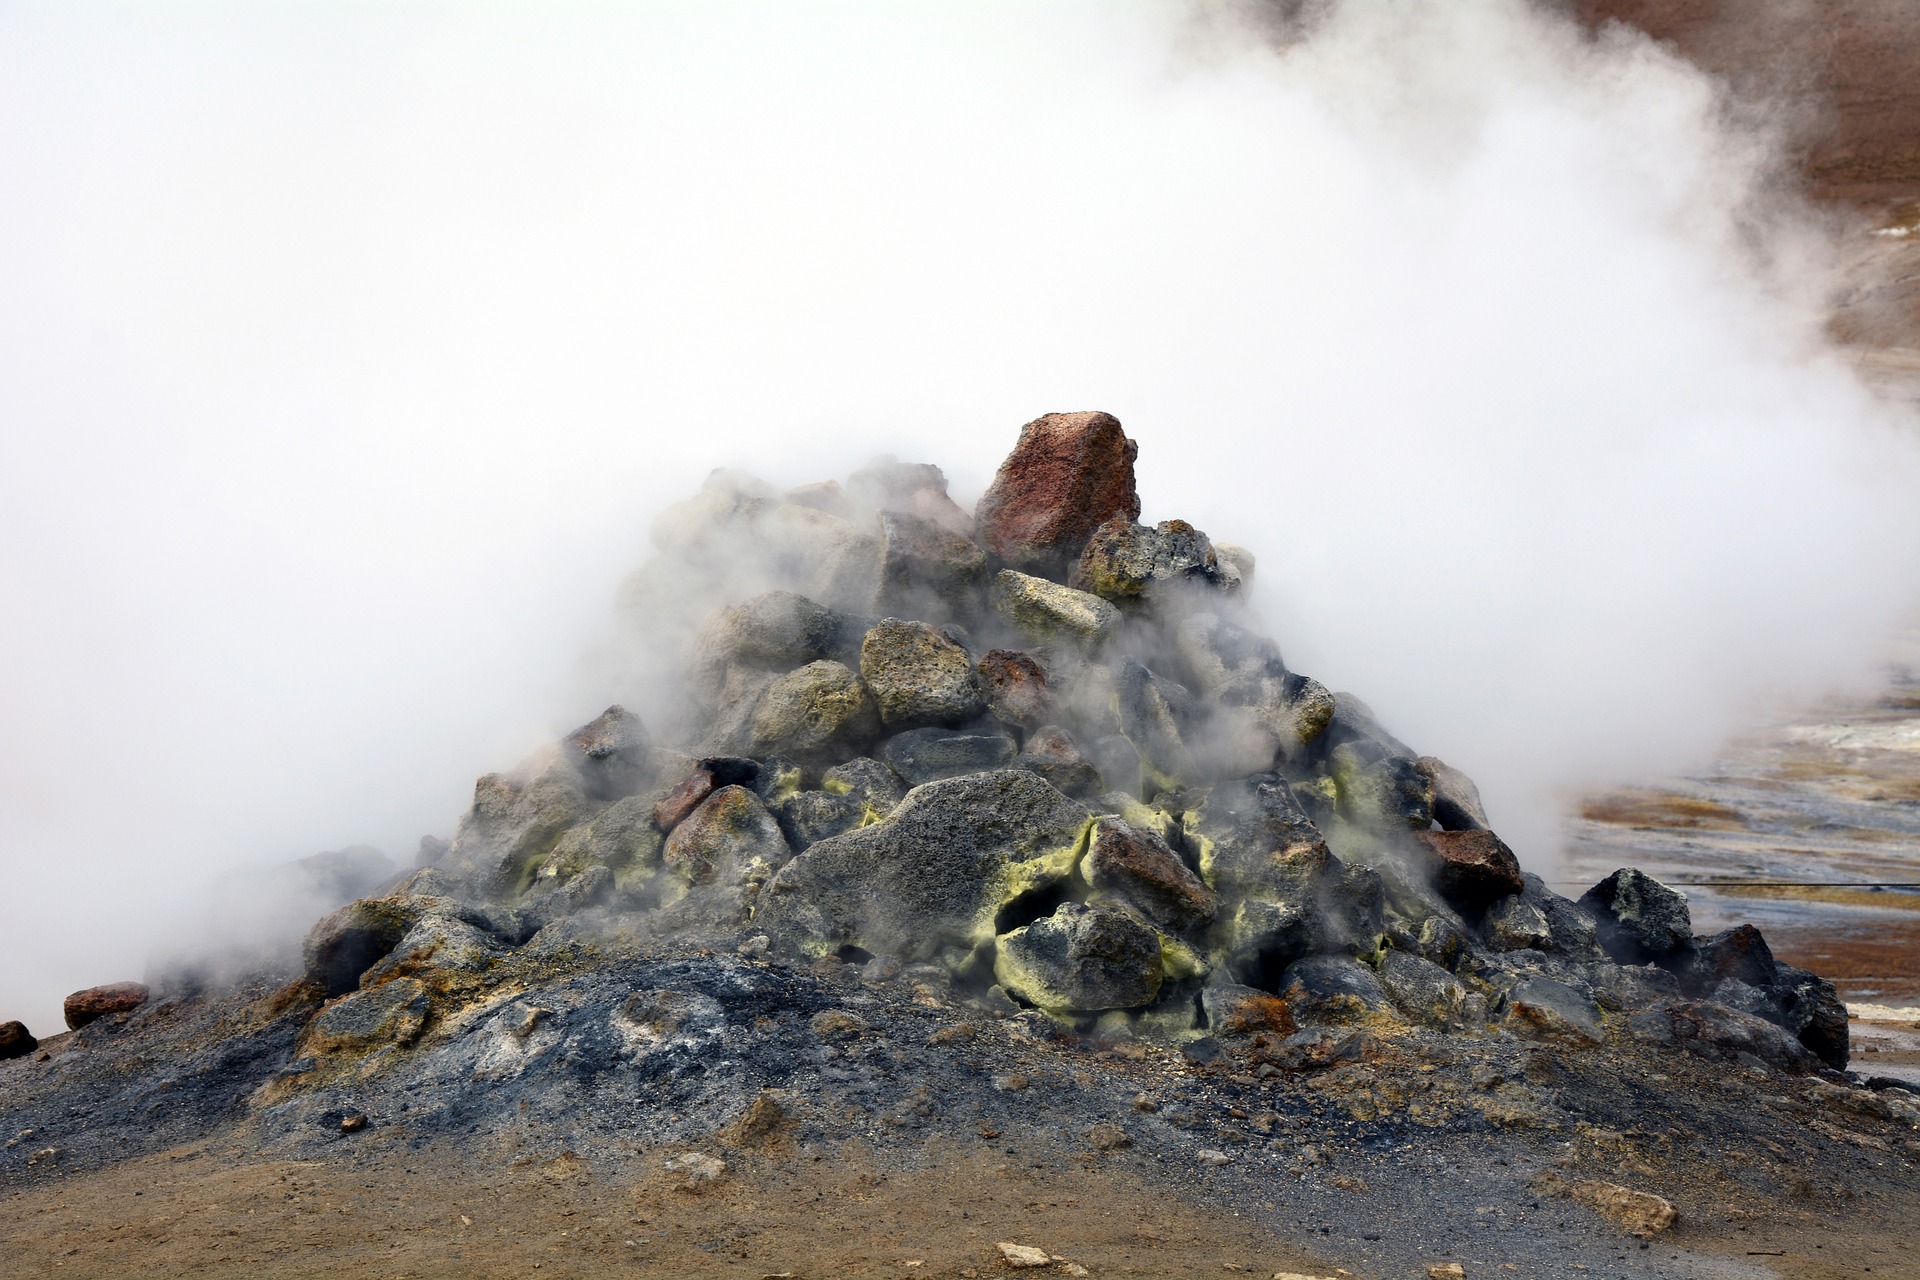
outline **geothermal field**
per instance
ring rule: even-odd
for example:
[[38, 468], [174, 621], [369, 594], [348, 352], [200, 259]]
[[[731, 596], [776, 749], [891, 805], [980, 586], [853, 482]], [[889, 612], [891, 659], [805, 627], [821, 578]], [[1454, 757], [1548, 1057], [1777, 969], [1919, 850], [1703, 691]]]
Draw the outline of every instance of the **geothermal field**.
[[7, 481], [6, 789], [0, 862], [16, 885], [0, 967], [0, 1275], [35, 1276], [730, 1277], [1255, 1276], [1281, 1279], [1920, 1277], [1920, 95], [1920, 20], [1905, 6], [1408, 2], [917, 12], [676, 8], [479, 15], [298, 5], [267, 17], [3, 14], [1, 167], [63, 215], [0, 214], [0, 277], [20, 282], [18, 396], [0, 405], [27, 478]]

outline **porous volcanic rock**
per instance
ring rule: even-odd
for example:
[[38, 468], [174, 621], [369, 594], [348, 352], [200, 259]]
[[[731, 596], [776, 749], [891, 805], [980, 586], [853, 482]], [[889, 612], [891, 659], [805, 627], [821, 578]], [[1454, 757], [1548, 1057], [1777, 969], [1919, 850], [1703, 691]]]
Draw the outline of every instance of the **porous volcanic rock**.
[[979, 714], [983, 708], [973, 663], [962, 646], [928, 623], [888, 618], [868, 630], [861, 644], [860, 674], [873, 695], [882, 721], [888, 726], [898, 728], [932, 724], [959, 725]]
[[1099, 526], [1117, 515], [1131, 522], [1141, 512], [1133, 469], [1139, 446], [1126, 436], [1118, 420], [1103, 412], [1050, 413], [1023, 426], [1018, 442], [978, 504], [975, 515], [980, 538], [990, 552], [1011, 567], [1048, 576], [1064, 575]]
[[132, 1011], [148, 1001], [150, 993], [146, 985], [135, 982], [119, 982], [84, 989], [66, 996], [63, 1008], [64, 1019], [70, 1029], [77, 1030], [103, 1017]]
[[988, 710], [998, 719], [1016, 728], [1036, 728], [1052, 721], [1056, 712], [1044, 667], [1030, 655], [1015, 650], [993, 649], [983, 657], [978, 666], [979, 687]]
[[1110, 894], [1131, 906], [1160, 928], [1182, 933], [1209, 925], [1218, 907], [1217, 895], [1180, 859], [1157, 833], [1113, 816], [1100, 817], [1093, 826], [1089, 848], [1079, 871], [1093, 891]]
[[847, 946], [909, 960], [935, 956], [955, 946], [964, 952], [995, 937], [997, 915], [1026, 895], [1045, 892], [1066, 879], [1080, 858], [1090, 821], [1089, 811], [1029, 771], [1008, 769], [937, 781], [915, 788], [885, 820], [817, 843], [791, 861], [766, 887], [754, 925], [810, 954], [828, 954]]

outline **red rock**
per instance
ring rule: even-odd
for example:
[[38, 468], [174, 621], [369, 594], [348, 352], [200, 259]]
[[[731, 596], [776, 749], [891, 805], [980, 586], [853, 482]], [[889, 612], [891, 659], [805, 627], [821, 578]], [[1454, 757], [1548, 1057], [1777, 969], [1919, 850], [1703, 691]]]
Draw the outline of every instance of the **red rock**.
[[104, 1016], [132, 1011], [148, 1000], [149, 988], [141, 983], [123, 982], [94, 987], [70, 994], [64, 1002], [64, 1015], [67, 1026], [75, 1031]]
[[664, 832], [670, 832], [702, 803], [714, 789], [715, 781], [713, 772], [701, 767], [692, 773], [654, 806], [654, 821], [657, 828]]
[[38, 1048], [38, 1041], [31, 1034], [24, 1024], [18, 1021], [10, 1021], [0, 1025], [0, 1060], [26, 1056]]
[[1415, 832], [1415, 838], [1431, 856], [1435, 888], [1454, 906], [1469, 910], [1481, 908], [1497, 900], [1523, 891], [1524, 885], [1516, 856], [1492, 831], [1481, 830]]
[[1078, 557], [1096, 529], [1111, 518], [1137, 519], [1140, 509], [1133, 469], [1139, 446], [1125, 435], [1118, 420], [1102, 411], [1046, 415], [1025, 425], [1013, 452], [1006, 458], [975, 511], [979, 539], [1004, 564], [1025, 572], [1059, 578]]
[[1021, 727], [1034, 728], [1053, 720], [1054, 704], [1045, 672], [1038, 662], [1024, 653], [1005, 649], [993, 649], [980, 660], [978, 671], [981, 693], [990, 711], [1001, 721]]

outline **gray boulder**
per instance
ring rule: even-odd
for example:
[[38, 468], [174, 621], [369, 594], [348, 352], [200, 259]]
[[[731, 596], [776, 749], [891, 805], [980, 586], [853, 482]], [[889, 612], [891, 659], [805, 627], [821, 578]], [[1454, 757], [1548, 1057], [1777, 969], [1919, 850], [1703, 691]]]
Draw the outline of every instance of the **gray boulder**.
[[1336, 746], [1329, 755], [1329, 771], [1339, 790], [1341, 808], [1353, 822], [1369, 827], [1402, 828], [1425, 832], [1433, 822], [1433, 782], [1410, 755], [1389, 754], [1379, 744], [1369, 741], [1352, 741]]
[[1069, 586], [1117, 602], [1152, 601], [1175, 585], [1229, 590], [1239, 585], [1239, 578], [1221, 565], [1207, 536], [1183, 520], [1167, 521], [1149, 529], [1121, 515], [1096, 528], [1069, 577]]
[[586, 818], [590, 809], [576, 774], [562, 763], [558, 762], [525, 780], [501, 774], [488, 774], [477, 780], [473, 805], [461, 821], [445, 861], [448, 868], [477, 886], [484, 893], [500, 897], [513, 897], [526, 887], [537, 865], [566, 831]]
[[1134, 658], [1123, 659], [1115, 670], [1115, 705], [1118, 712], [1121, 732], [1131, 742], [1144, 766], [1147, 785], [1154, 790], [1169, 790], [1198, 781], [1200, 771], [1182, 736], [1181, 721], [1192, 700], [1185, 688], [1156, 676]]
[[943, 621], [970, 617], [975, 613], [986, 580], [987, 562], [985, 551], [966, 536], [932, 520], [898, 511], [885, 511], [881, 517], [883, 551], [879, 590], [873, 610], [885, 616], [932, 618]]
[[1281, 978], [1278, 994], [1287, 1001], [1297, 1021], [1309, 1024], [1357, 1021], [1390, 1010], [1390, 1003], [1373, 969], [1347, 956], [1313, 956], [1295, 962], [1286, 969]]
[[1467, 775], [1434, 757], [1425, 756], [1417, 759], [1415, 764], [1432, 782], [1434, 819], [1445, 831], [1462, 831], [1486, 829], [1490, 827], [1477, 787]]
[[1821, 1061], [1786, 1030], [1763, 1018], [1709, 1001], [1666, 1001], [1632, 1015], [1627, 1025], [1637, 1038], [1662, 1046], [1687, 1049], [1699, 1055], [1732, 1061], [1745, 1053], [1768, 1064], [1796, 1074], [1806, 1074], [1818, 1069]]
[[896, 729], [924, 725], [958, 725], [978, 716], [983, 709], [973, 665], [964, 648], [939, 630], [925, 623], [887, 618], [868, 630], [861, 644], [860, 674], [875, 699], [882, 722]]
[[1097, 767], [1082, 754], [1064, 729], [1049, 725], [1034, 730], [1013, 762], [1014, 766], [1036, 772], [1065, 794], [1083, 798], [1098, 794], [1104, 789], [1103, 779]]
[[1014, 759], [1016, 752], [1012, 737], [999, 733], [977, 734], [929, 727], [901, 733], [885, 740], [878, 749], [878, 756], [892, 771], [911, 785], [1007, 767]]
[[761, 695], [754, 713], [748, 737], [748, 753], [754, 757], [785, 756], [803, 763], [834, 764], [860, 752], [880, 733], [880, 720], [876, 703], [860, 677], [842, 663], [819, 659], [774, 680]]
[[815, 790], [804, 790], [786, 797], [771, 809], [781, 830], [792, 849], [802, 850], [821, 840], [855, 829], [867, 819], [867, 807], [852, 794]]
[[1229, 899], [1247, 897], [1286, 900], [1302, 897], [1312, 879], [1327, 866], [1330, 856], [1320, 832], [1307, 817], [1286, 781], [1272, 773], [1217, 785], [1183, 814], [1182, 825], [1187, 844], [1198, 851], [1199, 873], [1214, 890]]
[[1117, 817], [1107, 816], [1096, 819], [1087, 853], [1080, 864], [1079, 873], [1094, 892], [1113, 896], [1133, 907], [1156, 926], [1176, 934], [1197, 930], [1210, 923], [1218, 907], [1218, 898], [1156, 833]]
[[993, 972], [1002, 988], [1036, 1006], [1054, 1012], [1083, 1011], [1139, 1007], [1157, 999], [1163, 978], [1160, 935], [1124, 912], [1107, 907], [1068, 902], [1049, 916], [998, 937]]
[[1377, 970], [1378, 982], [1389, 999], [1411, 1021], [1442, 1027], [1455, 1026], [1464, 1020], [1468, 993], [1463, 985], [1446, 969], [1425, 959], [1390, 948], [1382, 954]]
[[592, 800], [613, 800], [633, 794], [650, 786], [658, 766], [646, 732], [639, 718], [616, 704], [562, 740], [563, 752], [581, 781], [584, 794]]
[[1509, 1021], [1540, 1036], [1590, 1044], [1602, 1044], [1605, 1038], [1600, 1009], [1589, 999], [1565, 984], [1546, 978], [1533, 978], [1522, 983], [1509, 994]]
[[827, 770], [823, 776], [822, 787], [828, 792], [847, 795], [857, 800], [877, 818], [885, 816], [905, 797], [908, 787], [900, 777], [880, 761], [865, 757], [859, 757]]
[[997, 915], [1027, 895], [1048, 893], [1070, 874], [1082, 850], [1090, 812], [1025, 770], [1002, 770], [933, 782], [914, 789], [886, 820], [821, 841], [796, 857], [766, 886], [754, 924], [783, 944], [817, 956], [847, 946], [908, 959], [931, 958], [950, 948], [969, 950], [994, 938]]

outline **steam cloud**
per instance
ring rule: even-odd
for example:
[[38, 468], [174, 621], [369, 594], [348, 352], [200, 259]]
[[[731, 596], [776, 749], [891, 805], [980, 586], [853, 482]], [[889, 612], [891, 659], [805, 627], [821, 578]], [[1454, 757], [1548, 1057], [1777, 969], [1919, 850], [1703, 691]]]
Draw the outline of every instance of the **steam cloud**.
[[[723, 464], [790, 484], [846, 473], [880, 450], [942, 464], [968, 503], [1026, 420], [1045, 410], [1107, 408], [1138, 438], [1146, 520], [1179, 516], [1261, 554], [1257, 596], [1295, 668], [1363, 695], [1402, 738], [1475, 774], [1500, 829], [1531, 863], [1552, 857], [1556, 803], [1569, 789], [1687, 765], [1761, 708], [1863, 679], [1915, 594], [1920, 468], [1906, 425], [1870, 399], [1818, 334], [1829, 245], [1817, 223], [1777, 196], [1767, 134], [1678, 61], [1618, 31], [1596, 41], [1519, 0], [1338, 6], [1291, 28], [1235, 7], [1005, 6], [9, 6], [0, 15], [0, 409], [8, 459], [0, 472], [0, 848], [12, 904], [0, 943], [0, 1015], [57, 1027], [59, 996], [198, 940], [210, 877], [363, 841], [404, 859], [422, 831], [448, 831], [477, 775], [622, 698], [651, 713], [651, 687], [619, 687], [600, 641], [613, 584], [645, 555], [649, 518]], [[224, 893], [211, 927], [253, 937], [247, 894]]]

